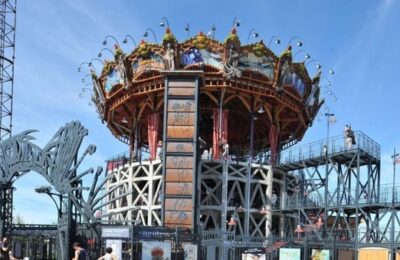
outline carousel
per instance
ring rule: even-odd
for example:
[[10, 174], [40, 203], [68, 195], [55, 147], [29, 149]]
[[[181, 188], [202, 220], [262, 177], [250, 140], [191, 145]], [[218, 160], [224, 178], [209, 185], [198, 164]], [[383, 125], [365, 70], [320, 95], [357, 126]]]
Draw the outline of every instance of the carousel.
[[[273, 226], [284, 232], [284, 217], [273, 214], [274, 205], [281, 203], [275, 199], [283, 197], [294, 187], [296, 180], [274, 168], [279, 161], [279, 152], [301, 140], [323, 103], [319, 85], [321, 71], [317, 71], [316, 76], [311, 78], [304, 62], [294, 62], [291, 44], [279, 55], [271, 51], [262, 40], [253, 44], [242, 45], [237, 32], [238, 27], [234, 26], [223, 42], [201, 33], [180, 43], [168, 26], [160, 44], [143, 41], [130, 53], [124, 53], [119, 45], [115, 45], [113, 60], [105, 60], [100, 76], [92, 69], [93, 91], [92, 100], [95, 104], [102, 120], [115, 137], [129, 146], [130, 158], [107, 173], [113, 175], [108, 184], [108, 189], [125, 182], [125, 190], [116, 190], [114, 196], [108, 199], [116, 201], [108, 210], [121, 212], [116, 221], [139, 223], [144, 226], [161, 226], [190, 229], [193, 233], [232, 232], [238, 239], [269, 238]], [[122, 198], [117, 197], [128, 190], [132, 190], [132, 195]], [[144, 158], [143, 153], [147, 150], [148, 158]], [[208, 245], [205, 238], [203, 246]]]

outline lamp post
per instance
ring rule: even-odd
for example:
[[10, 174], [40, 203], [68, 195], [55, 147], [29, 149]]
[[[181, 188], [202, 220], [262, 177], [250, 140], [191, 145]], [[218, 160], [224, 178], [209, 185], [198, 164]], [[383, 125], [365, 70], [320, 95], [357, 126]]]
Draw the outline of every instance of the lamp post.
[[98, 56], [100, 59], [102, 57], [103, 53], [103, 51], [107, 51], [110, 52], [114, 57], [114, 52], [108, 48], [102, 48], [99, 53]]
[[157, 40], [156, 36], [154, 32], [151, 28], [147, 28], [144, 33], [143, 36], [144, 37], [146, 37], [144, 38], [148, 37], [148, 32], [149, 30], [152, 34], [156, 43], [157, 43]]
[[396, 148], [394, 148], [394, 151], [392, 156], [391, 157], [393, 160], [393, 178], [392, 197], [392, 201], [391, 220], [391, 230], [392, 228], [391, 235], [391, 243], [392, 255], [395, 255], [396, 251], [395, 253], [395, 221], [396, 213], [395, 204], [397, 201], [397, 196], [395, 196], [396, 192], [395, 184], [396, 180], [396, 163], [398, 163], [399, 158], [398, 158], [400, 154], [398, 153], [396, 153]]
[[275, 39], [275, 44], [280, 44], [281, 41], [280, 40], [278, 37], [279, 36], [272, 36], [269, 42], [268, 47], [269, 49], [270, 47], [270, 46], [273, 40]]
[[102, 43], [104, 46], [107, 45], [107, 38], [110, 38], [114, 40], [118, 47], [119, 46], [120, 46], [118, 41], [115, 37], [111, 35], [107, 35], [106, 37], [105, 35], [105, 38]]
[[[62, 202], [63, 198], [64, 198], [62, 194], [55, 193], [51, 192], [52, 188], [53, 187], [47, 186], [40, 186], [42, 187], [35, 188], [35, 192], [43, 194], [47, 194], [54, 202], [56, 206], [58, 214], [58, 218], [61, 218], [62, 216]], [[57, 202], [53, 196], [54, 196], [58, 197], [59, 201], [59, 203], [57, 203]]]
[[[293, 36], [289, 41], [287, 45], [287, 47], [289, 47], [292, 41], [299, 38], [298, 36]], [[296, 43], [297, 46], [300, 47], [303, 45], [302, 41], [298, 40]]]
[[311, 55], [305, 52], [307, 51], [304, 50], [301, 50], [297, 51], [293, 56], [293, 60], [296, 56], [297, 55], [301, 53], [306, 53], [304, 56], [305, 59], [310, 59], [311, 57]]
[[123, 42], [125, 44], [129, 43], [128, 42], [128, 38], [131, 39], [131, 40], [133, 43], [136, 49], [137, 45], [136, 42], [132, 36], [128, 34], [127, 34], [124, 39]]
[[318, 63], [316, 66], [316, 68], [319, 70], [323, 68], [321, 67], [326, 67], [330, 69], [328, 71], [328, 73], [332, 75], [336, 72], [331, 68], [328, 67], [330, 66], [327, 66], [323, 64]]
[[207, 34], [210, 38], [211, 36], [213, 40], [215, 37], [216, 26], [214, 24], [211, 28], [211, 29]]
[[190, 36], [190, 27], [188, 23], [187, 23], [185, 27], [186, 28], [184, 28], [187, 33], [188, 39]]
[[329, 133], [330, 123], [332, 123], [336, 121], [335, 116], [333, 113], [325, 113], [325, 115], [327, 119], [327, 138], [325, 148], [324, 150], [326, 163], [325, 166], [326, 167], [324, 183], [325, 188], [324, 199], [325, 203], [324, 216], [324, 226], [323, 235], [325, 235], [327, 230], [328, 214], [327, 215], [328, 201], [328, 192], [329, 172]]
[[163, 17], [162, 18], [160, 24], [161, 28], [162, 27], [166, 26], [164, 25], [167, 24], [167, 28], [171, 27], [169, 26], [169, 22], [167, 18], [165, 16]]
[[254, 38], [258, 38], [259, 36], [259, 34], [254, 30], [256, 29], [252, 28], [249, 33], [247, 39], [247, 45], [249, 42], [249, 40], [252, 35]]
[[240, 21], [236, 16], [233, 21], [233, 27], [236, 28], [236, 27], [240, 27]]

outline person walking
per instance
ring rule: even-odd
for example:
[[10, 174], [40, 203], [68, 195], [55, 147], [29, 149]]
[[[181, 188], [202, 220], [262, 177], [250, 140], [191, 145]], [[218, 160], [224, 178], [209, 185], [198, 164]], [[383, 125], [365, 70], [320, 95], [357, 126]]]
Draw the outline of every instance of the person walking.
[[106, 250], [106, 254], [102, 256], [99, 258], [97, 259], [100, 260], [117, 260], [117, 257], [113, 254], [112, 253], [113, 249], [111, 247], [107, 247]]

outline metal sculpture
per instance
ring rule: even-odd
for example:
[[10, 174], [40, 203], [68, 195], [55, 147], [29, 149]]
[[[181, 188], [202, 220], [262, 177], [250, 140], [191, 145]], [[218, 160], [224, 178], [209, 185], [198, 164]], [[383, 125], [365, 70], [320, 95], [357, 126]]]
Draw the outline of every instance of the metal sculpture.
[[[35, 138], [31, 135], [36, 130], [28, 130], [9, 138], [0, 144], [0, 182], [1, 202], [0, 210], [1, 236], [10, 235], [12, 226], [12, 196], [13, 190], [12, 186], [15, 180], [30, 171], [35, 171], [45, 178], [55, 189], [59, 195], [62, 203], [68, 205], [66, 210], [60, 212], [58, 225], [59, 237], [59, 249], [60, 255], [66, 259], [70, 258], [68, 250], [75, 228], [80, 225], [84, 225], [93, 233], [98, 234], [96, 228], [96, 223], [100, 223], [100, 219], [95, 217], [95, 212], [111, 202], [104, 202], [103, 198], [118, 188], [118, 186], [102, 195], [99, 193], [107, 178], [98, 184], [98, 180], [103, 168], [98, 167], [91, 187], [84, 187], [82, 179], [83, 177], [94, 172], [92, 167], [78, 174], [78, 168], [87, 155], [92, 155], [96, 150], [96, 145], [89, 145], [80, 157], [77, 156], [84, 137], [88, 134], [88, 130], [78, 121], [74, 121], [67, 124], [58, 131], [50, 141], [43, 149], [39, 147], [32, 142]], [[83, 195], [83, 190], [90, 190], [86, 199]], [[72, 212], [76, 213], [73, 218]]]

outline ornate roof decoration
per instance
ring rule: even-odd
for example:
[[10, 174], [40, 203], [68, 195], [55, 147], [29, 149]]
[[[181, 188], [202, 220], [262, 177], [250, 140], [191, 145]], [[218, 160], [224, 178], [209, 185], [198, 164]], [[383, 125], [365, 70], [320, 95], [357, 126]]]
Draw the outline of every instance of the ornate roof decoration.
[[208, 41], [208, 37], [206, 37], [202, 31], [200, 31], [193, 41], [194, 46], [199, 49], [205, 49], [207, 47]]
[[143, 59], [149, 59], [151, 54], [152, 49], [150, 44], [143, 40], [141, 40], [139, 47], [134, 51], [137, 52], [138, 56], [139, 57]]
[[166, 46], [169, 43], [173, 49], [175, 46], [178, 42], [176, 38], [171, 31], [169, 27], [168, 27], [165, 32], [162, 42], [162, 45]]

